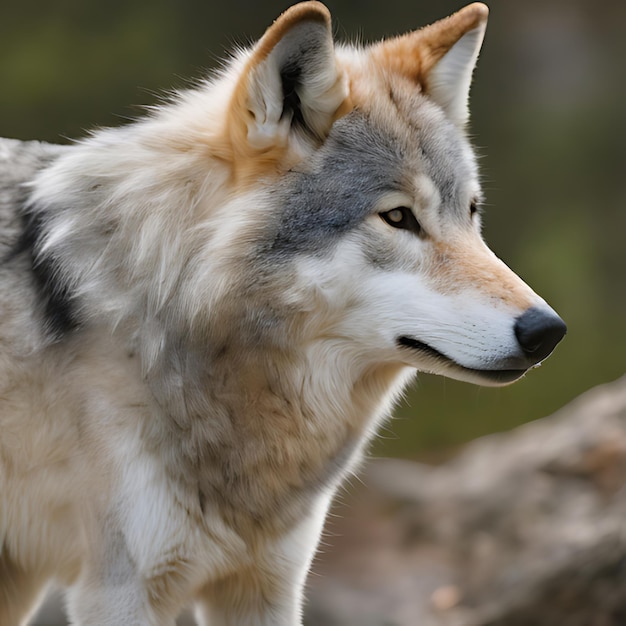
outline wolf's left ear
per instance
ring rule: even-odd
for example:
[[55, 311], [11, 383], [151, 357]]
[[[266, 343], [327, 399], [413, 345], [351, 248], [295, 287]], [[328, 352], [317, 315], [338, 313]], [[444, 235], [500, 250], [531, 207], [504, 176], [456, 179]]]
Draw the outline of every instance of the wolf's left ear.
[[347, 85], [336, 63], [329, 10], [320, 2], [310, 1], [292, 6], [276, 20], [257, 44], [245, 66], [235, 93], [232, 113], [242, 122], [247, 136], [243, 138], [252, 148], [261, 150], [285, 143], [291, 132], [321, 140], [328, 132], [337, 111], [347, 96]]
[[460, 126], [464, 126], [468, 119], [468, 100], [472, 75], [484, 37], [488, 16], [488, 6], [478, 2], [467, 6], [451, 16], [415, 32], [390, 40], [385, 41], [372, 48], [372, 53], [376, 61], [391, 70], [404, 75], [416, 81], [427, 95], [443, 108], [450, 119]]

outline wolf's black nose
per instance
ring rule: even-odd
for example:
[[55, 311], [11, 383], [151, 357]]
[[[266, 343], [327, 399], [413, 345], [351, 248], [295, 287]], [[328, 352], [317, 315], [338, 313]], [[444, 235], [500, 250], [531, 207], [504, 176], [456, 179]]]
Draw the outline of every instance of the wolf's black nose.
[[534, 307], [525, 311], [522, 315], [518, 317], [514, 328], [516, 337], [526, 356], [536, 362], [545, 359], [553, 350], [566, 333], [567, 328], [562, 319], [551, 310], [544, 310]]

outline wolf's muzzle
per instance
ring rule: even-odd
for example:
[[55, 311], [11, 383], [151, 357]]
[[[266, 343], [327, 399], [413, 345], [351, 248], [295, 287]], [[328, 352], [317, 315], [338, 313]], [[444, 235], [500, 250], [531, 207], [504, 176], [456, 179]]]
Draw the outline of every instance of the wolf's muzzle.
[[526, 357], [535, 363], [542, 361], [547, 357], [566, 334], [567, 328], [562, 319], [551, 310], [544, 310], [533, 306], [517, 318], [514, 329], [517, 340]]

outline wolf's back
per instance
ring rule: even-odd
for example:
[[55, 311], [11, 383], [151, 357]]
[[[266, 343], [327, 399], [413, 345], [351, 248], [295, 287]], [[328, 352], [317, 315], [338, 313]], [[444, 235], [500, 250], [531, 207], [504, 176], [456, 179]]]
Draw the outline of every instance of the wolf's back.
[[[33, 259], [23, 244], [25, 229], [27, 205], [32, 182], [39, 172], [54, 160], [62, 152], [71, 148], [35, 141], [23, 141], [0, 138], [0, 343], [3, 357], [26, 355], [41, 344], [42, 337], [38, 322], [39, 301], [33, 278]], [[1, 384], [6, 382], [4, 372], [0, 370], [0, 396], [2, 391]]]
[[16, 235], [21, 231], [21, 209], [27, 200], [29, 192], [29, 184], [40, 170], [57, 157], [66, 147], [35, 141], [22, 141], [11, 139], [0, 138], [0, 258], [4, 259], [14, 244]]

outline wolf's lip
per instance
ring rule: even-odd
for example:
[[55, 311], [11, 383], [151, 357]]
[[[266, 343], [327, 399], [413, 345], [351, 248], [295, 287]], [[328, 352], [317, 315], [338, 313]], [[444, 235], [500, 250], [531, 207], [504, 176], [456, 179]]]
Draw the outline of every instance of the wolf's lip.
[[520, 378], [526, 373], [527, 369], [496, 369], [492, 370], [468, 368], [459, 364], [455, 361], [431, 346], [421, 341], [411, 337], [406, 336], [402, 336], [397, 339], [397, 343], [401, 346], [415, 350], [432, 357], [442, 364], [450, 366], [457, 369], [487, 380], [497, 384], [504, 384], [512, 382]]

